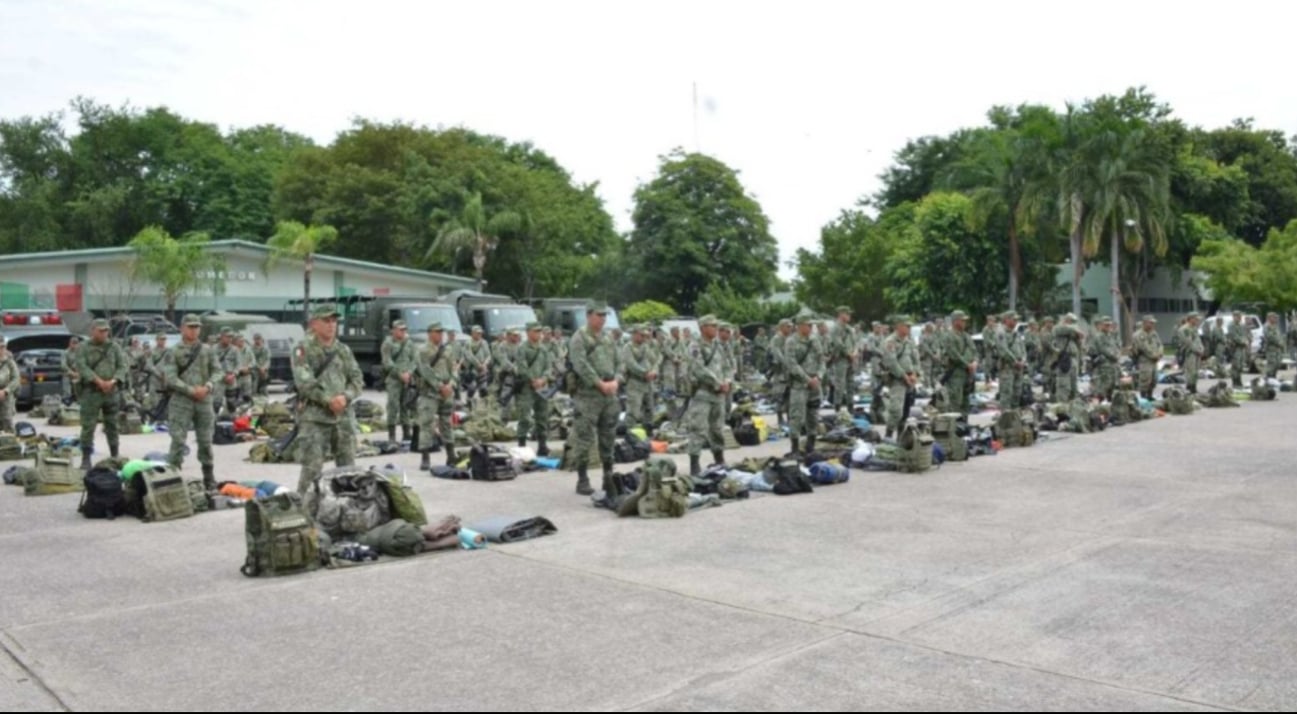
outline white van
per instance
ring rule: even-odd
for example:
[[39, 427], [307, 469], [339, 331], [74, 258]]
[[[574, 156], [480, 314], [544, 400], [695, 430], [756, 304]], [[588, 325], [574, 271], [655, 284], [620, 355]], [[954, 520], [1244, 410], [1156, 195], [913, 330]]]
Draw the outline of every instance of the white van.
[[[1259, 315], [1252, 313], [1242, 313], [1243, 324], [1250, 330], [1252, 338], [1251, 349], [1255, 353], [1260, 351], [1264, 332], [1264, 321]], [[1221, 310], [1216, 316], [1205, 318], [1200, 326], [1200, 331], [1205, 335], [1209, 325], [1214, 325], [1218, 316], [1222, 319], [1222, 328], [1227, 334], [1234, 321], [1232, 311]]]

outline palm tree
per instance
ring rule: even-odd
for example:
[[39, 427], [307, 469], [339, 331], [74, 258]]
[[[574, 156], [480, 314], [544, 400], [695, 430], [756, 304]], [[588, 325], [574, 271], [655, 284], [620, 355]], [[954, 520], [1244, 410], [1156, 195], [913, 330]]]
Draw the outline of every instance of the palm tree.
[[304, 284], [303, 323], [309, 322], [310, 311], [311, 279], [315, 254], [338, 238], [338, 231], [330, 225], [319, 225], [307, 226], [295, 221], [282, 221], [277, 224], [275, 234], [266, 242], [271, 251], [267, 261], [267, 269], [271, 268], [281, 260], [288, 259], [301, 260], [304, 265]]
[[1099, 132], [1088, 140], [1063, 174], [1062, 183], [1083, 208], [1077, 211], [1073, 202], [1070, 219], [1081, 239], [1082, 250], [1087, 257], [1096, 256], [1105, 238], [1109, 241], [1112, 269], [1111, 282], [1118, 332], [1124, 336], [1130, 320], [1124, 319], [1127, 309], [1120, 288], [1120, 269], [1121, 247], [1132, 253], [1143, 251], [1146, 240], [1150, 241], [1153, 252], [1161, 257], [1167, 250], [1166, 226], [1168, 219], [1170, 199], [1168, 160], [1161, 155], [1147, 130], [1136, 129], [1123, 134], [1112, 130]]
[[521, 217], [513, 211], [503, 211], [487, 219], [480, 192], [469, 195], [459, 219], [453, 219], [441, 226], [434, 241], [427, 252], [429, 258], [438, 253], [454, 256], [467, 249], [472, 251], [472, 259], [479, 292], [485, 286], [484, 271], [490, 254], [498, 245], [500, 236], [520, 229]]

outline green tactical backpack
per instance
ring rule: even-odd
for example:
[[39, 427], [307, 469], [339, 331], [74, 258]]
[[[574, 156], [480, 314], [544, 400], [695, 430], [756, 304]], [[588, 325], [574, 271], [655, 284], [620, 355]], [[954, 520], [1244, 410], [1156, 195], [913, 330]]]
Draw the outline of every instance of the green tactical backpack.
[[63, 458], [43, 448], [37, 451], [35, 468], [27, 473], [27, 477], [23, 484], [25, 496], [35, 496], [79, 492], [84, 490], [83, 474], [73, 466], [73, 458]]
[[15, 434], [7, 433], [0, 433], [0, 461], [11, 460], [19, 460], [23, 458], [25, 449], [23, 444]]
[[898, 452], [897, 459], [897, 470], [908, 473], [920, 473], [925, 472], [931, 468], [933, 463], [933, 450], [934, 438], [925, 428], [915, 423], [911, 422], [902, 427], [897, 439]]
[[1035, 419], [1034, 413], [1029, 410], [1016, 410], [1010, 409], [1002, 412], [996, 422], [993, 429], [996, 439], [1000, 441], [1004, 448], [1020, 448], [1034, 446], [1036, 439]]
[[689, 494], [693, 486], [692, 481], [687, 475], [677, 474], [674, 461], [663, 458], [651, 458], [644, 467], [638, 489], [634, 495], [624, 501], [619, 511], [620, 516], [636, 515], [646, 518], [682, 517], [688, 512]]
[[285, 575], [306, 572], [317, 569], [321, 564], [319, 537], [314, 523], [303, 507], [300, 495], [293, 493], [285, 493], [263, 499], [250, 500], [245, 506], [245, 532], [247, 544], [247, 557], [240, 571], [247, 577]]
[[1252, 381], [1251, 386], [1251, 397], [1252, 401], [1272, 401], [1277, 399], [1277, 393], [1274, 387], [1269, 386], [1263, 379], [1257, 378]]
[[945, 461], [958, 462], [967, 461], [969, 457], [967, 443], [959, 432], [962, 415], [958, 413], [941, 413], [932, 418], [932, 433], [935, 443], [940, 444], [945, 455]]
[[144, 508], [144, 521], [149, 522], [157, 522], [190, 517], [194, 514], [194, 503], [184, 477], [172, 467], [159, 465], [153, 468], [139, 470], [133, 480], [135, 493], [142, 497]]
[[421, 553], [424, 541], [422, 533], [418, 527], [397, 517], [357, 537], [358, 542], [376, 550], [382, 555], [400, 557], [412, 556]]
[[1137, 422], [1143, 420], [1143, 414], [1138, 405], [1138, 395], [1132, 389], [1118, 389], [1113, 393], [1111, 401], [1111, 416], [1114, 423], [1119, 425]]
[[1165, 390], [1162, 396], [1168, 413], [1175, 415], [1188, 415], [1193, 413], [1195, 405], [1195, 401], [1191, 395], [1185, 390], [1178, 387], [1170, 387]]
[[1239, 407], [1240, 405], [1234, 398], [1232, 388], [1228, 382], [1220, 382], [1210, 389], [1207, 394], [1202, 400], [1205, 405], [1210, 408]]

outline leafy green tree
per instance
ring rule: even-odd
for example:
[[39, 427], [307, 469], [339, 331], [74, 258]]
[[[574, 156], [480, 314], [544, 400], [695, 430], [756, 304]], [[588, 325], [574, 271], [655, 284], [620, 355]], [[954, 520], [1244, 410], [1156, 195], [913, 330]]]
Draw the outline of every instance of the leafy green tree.
[[893, 310], [884, 293], [888, 280], [885, 266], [895, 252], [904, 232], [910, 228], [912, 221], [912, 204], [886, 211], [876, 220], [857, 210], [844, 211], [836, 220], [822, 228], [818, 254], [802, 249], [797, 254], [798, 281], [794, 288], [799, 301], [818, 311], [827, 313], [842, 304], [852, 307], [855, 317], [865, 320], [881, 320]]
[[1251, 120], [1237, 120], [1229, 126], [1209, 131], [1199, 130], [1194, 133], [1193, 140], [1196, 148], [1222, 166], [1238, 168], [1245, 175], [1247, 188], [1245, 209], [1237, 224], [1202, 209], [1196, 211], [1210, 216], [1233, 233], [1255, 247], [1267, 239], [1271, 229], [1284, 227], [1297, 216], [1297, 149], [1287, 140], [1282, 132], [1256, 129]]
[[136, 253], [133, 267], [136, 277], [157, 286], [165, 302], [168, 315], [173, 322], [177, 322], [176, 303], [183, 297], [206, 283], [215, 294], [221, 291], [220, 279], [208, 283], [204, 276], [209, 272], [220, 273], [224, 266], [222, 257], [208, 253], [209, 236], [204, 233], [191, 233], [177, 240], [160, 227], [150, 226], [138, 233], [128, 244]]
[[631, 304], [621, 311], [620, 316], [624, 323], [657, 323], [676, 316], [676, 311], [669, 305], [657, 301], [647, 300]]
[[464, 251], [470, 253], [479, 291], [484, 287], [484, 271], [490, 255], [496, 248], [501, 234], [519, 231], [522, 226], [522, 219], [519, 214], [509, 211], [501, 212], [488, 217], [483, 207], [481, 193], [475, 193], [468, 199], [460, 216], [447, 222], [442, 226], [429, 250], [430, 254], [442, 253], [457, 255]]
[[1253, 247], [1246, 242], [1229, 236], [1222, 228], [1201, 218], [1199, 228], [1205, 234], [1197, 255], [1192, 260], [1192, 268], [1206, 275], [1206, 285], [1211, 291], [1215, 300], [1225, 304], [1254, 303], [1285, 311], [1297, 308], [1297, 282], [1291, 278], [1297, 274], [1297, 220], [1292, 221], [1281, 230], [1273, 228], [1260, 248]]
[[654, 299], [678, 306], [686, 315], [694, 312], [699, 297], [712, 285], [721, 285], [743, 295], [764, 294], [774, 282], [778, 255], [777, 243], [769, 232], [769, 222], [757, 201], [745, 192], [735, 171], [713, 157], [677, 150], [662, 158], [657, 177], [635, 190], [634, 225], [627, 248], [633, 276], [638, 277], [638, 293], [642, 298]]
[[337, 230], [331, 226], [325, 225], [307, 226], [295, 221], [282, 221], [277, 224], [276, 231], [267, 241], [267, 245], [271, 250], [267, 263], [268, 269], [284, 260], [302, 260], [304, 270], [303, 275], [303, 322], [309, 322], [311, 293], [311, 279], [313, 271], [315, 255], [335, 242], [339, 236]]

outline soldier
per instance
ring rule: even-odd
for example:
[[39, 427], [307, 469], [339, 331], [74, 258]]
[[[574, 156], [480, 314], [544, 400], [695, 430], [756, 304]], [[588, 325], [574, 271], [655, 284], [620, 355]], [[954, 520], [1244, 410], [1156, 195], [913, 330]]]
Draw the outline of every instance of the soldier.
[[770, 348], [770, 339], [767, 334], [766, 327], [759, 327], [753, 341], [753, 365], [754, 369], [762, 373], [766, 373], [769, 369], [770, 359], [769, 346]]
[[62, 393], [64, 405], [69, 405], [76, 401], [79, 395], [80, 387], [80, 379], [75, 370], [75, 359], [80, 343], [80, 338], [74, 336], [70, 338], [68, 346], [61, 358], [61, 365], [63, 377], [62, 382]]
[[408, 391], [412, 389], [418, 357], [417, 348], [408, 337], [408, 325], [402, 320], [395, 320], [391, 326], [391, 334], [385, 339], [380, 348], [381, 364], [387, 400], [386, 421], [389, 442], [396, 442], [396, 427], [401, 426], [401, 441], [411, 441], [410, 427], [416, 416], [417, 405], [407, 398]]
[[1230, 355], [1232, 383], [1234, 387], [1243, 387], [1242, 376], [1250, 367], [1251, 334], [1244, 321], [1241, 313], [1236, 311], [1233, 315], [1233, 320], [1227, 332], [1227, 342]]
[[658, 378], [656, 358], [651, 346], [645, 340], [645, 328], [641, 325], [632, 325], [630, 329], [632, 342], [621, 349], [621, 361], [625, 369], [627, 403], [626, 412], [628, 422], [637, 423], [647, 431], [651, 432], [653, 425], [653, 394]]
[[620, 404], [618, 399], [619, 379], [622, 369], [617, 346], [604, 329], [608, 309], [603, 302], [594, 302], [588, 310], [587, 326], [575, 332], [569, 343], [568, 354], [576, 380], [575, 408], [572, 446], [575, 451], [578, 477], [576, 492], [581, 495], [593, 494], [588, 477], [589, 448], [596, 443], [603, 469], [604, 491], [611, 496], [620, 496], [620, 490], [613, 477], [613, 448]]
[[1071, 402], [1078, 394], [1078, 376], [1081, 366], [1081, 357], [1085, 352], [1083, 346], [1083, 333], [1076, 323], [1077, 317], [1070, 313], [1061, 318], [1061, 323], [1053, 330], [1053, 341], [1056, 358], [1054, 371], [1055, 381], [1054, 400], [1060, 402]]
[[[297, 492], [305, 496], [312, 487], [318, 489], [325, 451], [331, 449], [338, 467], [354, 465], [356, 445], [355, 423], [349, 412], [350, 404], [360, 397], [363, 387], [363, 375], [349, 347], [336, 339], [338, 318], [342, 315], [331, 306], [319, 306], [312, 311], [309, 325], [310, 337], [295, 349], [293, 355], [294, 382], [300, 408], [297, 442], [302, 463]], [[229, 366], [223, 365], [226, 375], [227, 386]], [[317, 501], [309, 510], [315, 512]]]
[[416, 369], [419, 394], [418, 407], [418, 425], [414, 430], [417, 440], [415, 447], [421, 454], [420, 470], [427, 471], [431, 469], [430, 454], [438, 441], [443, 445], [446, 453], [446, 465], [453, 466], [456, 462], [451, 419], [456, 373], [449, 345], [445, 344], [443, 326], [438, 321], [428, 325], [427, 342], [418, 356]]
[[1163, 345], [1156, 331], [1156, 318], [1150, 314], [1143, 317], [1142, 330], [1136, 332], [1132, 339], [1132, 351], [1137, 363], [1137, 390], [1145, 399], [1152, 400], [1157, 381], [1157, 367], [1164, 353]]
[[502, 335], [492, 351], [492, 361], [494, 365], [494, 391], [497, 402], [500, 406], [502, 420], [509, 421], [506, 404], [511, 397], [515, 388], [516, 368], [514, 363], [516, 354], [513, 341], [515, 334], [514, 328], [510, 328]]
[[769, 346], [769, 365], [768, 370], [773, 400], [776, 406], [777, 423], [781, 427], [785, 425], [789, 407], [789, 376], [786, 359], [786, 343], [793, 331], [793, 325], [791, 320], [786, 318], [779, 321], [776, 334], [771, 340]]
[[13, 420], [16, 412], [16, 403], [21, 380], [20, 370], [15, 360], [7, 349], [5, 336], [0, 333], [0, 432], [14, 433], [15, 429]]
[[1223, 316], [1218, 315], [1212, 324], [1210, 332], [1211, 336], [1211, 352], [1214, 362], [1213, 367], [1218, 376], [1223, 376], [1228, 360], [1228, 343]]
[[519, 447], [525, 446], [528, 433], [533, 431], [538, 444], [537, 455], [548, 456], [547, 440], [549, 425], [549, 402], [545, 394], [550, 383], [549, 378], [552, 372], [551, 352], [542, 341], [542, 325], [536, 321], [527, 325], [527, 342], [520, 347], [517, 363], [519, 385], [518, 396], [520, 416], [517, 433]]
[[187, 314], [182, 321], [182, 341], [174, 350], [165, 350], [160, 369], [165, 387], [164, 397], [167, 401], [167, 423], [171, 441], [168, 463], [179, 471], [183, 464], [185, 442], [189, 431], [193, 430], [197, 443], [197, 457], [202, 469], [204, 488], [210, 492], [216, 489], [212, 448], [215, 419], [214, 403], [224, 380], [224, 372], [213, 349], [199, 340], [202, 324], [199, 315]]
[[127, 378], [123, 385], [122, 395], [138, 405], [143, 404], [147, 393], [147, 374], [146, 367], [148, 359], [148, 350], [142, 345], [138, 337], [131, 337], [126, 352], [129, 362]]
[[943, 355], [945, 362], [945, 380], [944, 385], [947, 391], [948, 411], [961, 413], [966, 419], [971, 411], [971, 395], [974, 388], [978, 366], [977, 357], [977, 350], [973, 340], [966, 332], [967, 314], [961, 310], [956, 310], [950, 317], [951, 328], [943, 345]]
[[690, 475], [697, 476], [701, 473], [700, 457], [704, 445], [710, 449], [715, 464], [724, 463], [724, 442], [723, 429], [725, 416], [724, 407], [725, 395], [731, 391], [733, 383], [728, 376], [728, 365], [724, 345], [717, 339], [718, 322], [714, 316], [708, 315], [698, 320], [703, 340], [691, 349], [689, 363], [690, 378], [696, 388], [690, 400], [686, 420], [689, 436]]
[[895, 330], [884, 343], [881, 359], [883, 374], [887, 387], [886, 426], [885, 439], [899, 434], [906, 420], [915, 395], [915, 389], [919, 379], [918, 349], [910, 338], [910, 319], [904, 315], [893, 318]]
[[[738, 365], [740, 360], [739, 349], [733, 335], [737, 333], [737, 329], [731, 324], [724, 322], [718, 323], [720, 345], [725, 359], [725, 367], [723, 377], [726, 381], [732, 384], [736, 381], [738, 373]], [[724, 419], [728, 419], [732, 406], [732, 397], [733, 389], [722, 393]]]
[[1053, 337], [1055, 322], [1053, 317], [1047, 316], [1042, 319], [1039, 334], [1040, 373], [1043, 378], [1043, 389], [1052, 402], [1057, 391], [1057, 382], [1055, 369], [1058, 356]]
[[82, 470], [89, 470], [94, 441], [94, 430], [97, 423], [102, 419], [104, 432], [108, 442], [111, 456], [115, 458], [119, 456], [118, 414], [121, 406], [121, 391], [126, 381], [130, 360], [122, 347], [109, 338], [109, 320], [97, 319], [92, 322], [91, 341], [77, 350], [75, 371], [80, 377], [82, 389], [80, 399]]
[[981, 354], [979, 362], [986, 377], [987, 381], [994, 381], [999, 379], [999, 343], [1003, 335], [997, 315], [988, 315], [982, 335]]
[[1023, 339], [1028, 361], [1027, 379], [1032, 380], [1040, 371], [1040, 338], [1039, 325], [1035, 319], [1030, 319], [1027, 323], [1027, 329]]
[[1192, 394], [1197, 394], [1197, 389], [1199, 374], [1203, 359], [1207, 353], [1199, 332], [1200, 316], [1196, 311], [1188, 315], [1179, 333], [1179, 345], [1184, 358], [1182, 366], [1186, 376], [1187, 389]]
[[1102, 317], [1096, 322], [1100, 332], [1093, 343], [1094, 369], [1091, 396], [1096, 396], [1105, 401], [1110, 401], [1117, 387], [1119, 379], [1119, 366], [1121, 355], [1121, 342], [1115, 331], [1115, 323], [1109, 317]]
[[224, 372], [223, 385], [223, 394], [218, 394], [218, 412], [234, 413], [238, 400], [238, 376], [242, 359], [242, 353], [234, 345], [234, 331], [229, 326], [221, 327], [219, 343], [216, 349], [216, 354]]
[[935, 389], [939, 366], [942, 360], [940, 346], [941, 341], [938, 335], [935, 324], [929, 323], [924, 326], [919, 347], [920, 360], [923, 382], [928, 389]]
[[1019, 334], [1017, 328], [1019, 316], [1015, 311], [1009, 311], [1002, 315], [1003, 330], [998, 336], [995, 343], [995, 355], [998, 367], [1000, 394], [999, 399], [1002, 409], [1018, 409], [1028, 405], [1023, 401], [1023, 386], [1030, 384], [1026, 381], [1027, 359], [1026, 347], [1023, 336]]
[[814, 450], [818, 425], [817, 420], [818, 410], [822, 397], [822, 381], [825, 369], [825, 362], [821, 345], [813, 336], [813, 316], [803, 315], [797, 319], [797, 334], [786, 340], [784, 349], [785, 363], [789, 378], [789, 419], [791, 426], [792, 452], [800, 454], [800, 438], [805, 435], [808, 453]]
[[239, 394], [238, 398], [240, 402], [250, 401], [253, 395], [255, 357], [243, 334], [236, 332], [234, 340], [235, 346], [239, 351], [239, 370], [237, 380]]
[[869, 416], [872, 423], [884, 423], [885, 417], [882, 395], [883, 383], [883, 376], [881, 370], [881, 353], [885, 338], [884, 334], [885, 326], [875, 320], [872, 324], [872, 333], [865, 339], [861, 352], [865, 359], [871, 380], [872, 390]]
[[827, 365], [829, 374], [832, 407], [836, 409], [852, 406], [852, 366], [856, 356], [856, 346], [857, 338], [850, 324], [851, 310], [846, 306], [838, 306], [836, 324], [826, 346]]
[[470, 341], [461, 349], [461, 369], [468, 372], [472, 380], [469, 384], [475, 384], [476, 388], [464, 395], [465, 405], [471, 405], [472, 400], [485, 396], [492, 366], [492, 351], [490, 346], [483, 338], [483, 329], [476, 325], [471, 328]]
[[677, 357], [679, 361], [678, 372], [678, 398], [686, 401], [693, 390], [693, 386], [690, 381], [688, 359], [695, 342], [690, 328], [686, 327], [681, 330], [681, 338], [677, 347]]
[[149, 394], [144, 406], [147, 414], [154, 415], [160, 419], [163, 415], [155, 414], [167, 391], [167, 384], [164, 366], [168, 350], [166, 343], [167, 336], [163, 333], [157, 333], [155, 337], [155, 346], [149, 355], [147, 365], [149, 388]]
[[1286, 343], [1282, 330], [1279, 326], [1279, 317], [1277, 313], [1271, 312], [1267, 316], [1267, 322], [1264, 329], [1262, 341], [1262, 351], [1265, 362], [1265, 377], [1270, 378], [1276, 378], [1283, 359]]
[[672, 393], [677, 400], [682, 394], [681, 378], [680, 374], [681, 366], [680, 351], [682, 347], [682, 339], [679, 326], [670, 328], [669, 337], [664, 340], [664, 358], [663, 371], [665, 379], [664, 387]]
[[252, 346], [254, 387], [255, 394], [263, 397], [268, 395], [268, 385], [270, 380], [269, 371], [271, 364], [271, 357], [270, 352], [264, 341], [263, 336], [259, 333], [254, 333]]

